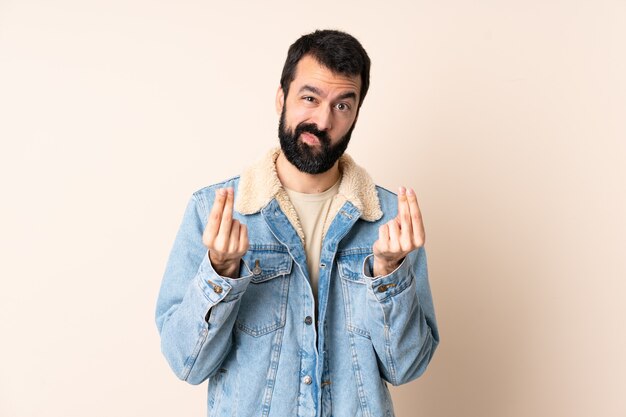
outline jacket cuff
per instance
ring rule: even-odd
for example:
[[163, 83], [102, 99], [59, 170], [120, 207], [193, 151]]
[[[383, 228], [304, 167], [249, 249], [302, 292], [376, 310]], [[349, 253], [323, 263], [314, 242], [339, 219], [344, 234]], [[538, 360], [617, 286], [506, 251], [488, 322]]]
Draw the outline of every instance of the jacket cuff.
[[364, 259], [363, 266], [363, 274], [368, 278], [368, 291], [379, 301], [383, 301], [388, 298], [400, 293], [410, 286], [414, 279], [410, 261], [408, 260], [409, 256], [408, 254], [401, 263], [395, 270], [388, 274], [383, 276], [373, 277], [373, 267], [374, 255], [370, 254]]
[[238, 298], [245, 291], [253, 276], [252, 272], [246, 262], [242, 259], [240, 265], [240, 270], [242, 275], [238, 278], [225, 277], [218, 274], [214, 269], [207, 254], [204, 256], [197, 275], [197, 281], [200, 288], [208, 300], [213, 304], [223, 301], [232, 301]]

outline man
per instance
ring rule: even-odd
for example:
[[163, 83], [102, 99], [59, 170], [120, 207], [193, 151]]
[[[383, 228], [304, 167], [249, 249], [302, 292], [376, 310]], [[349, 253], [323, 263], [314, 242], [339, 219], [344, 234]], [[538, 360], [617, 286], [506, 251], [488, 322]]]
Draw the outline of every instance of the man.
[[301, 37], [290, 47], [276, 98], [280, 146], [240, 176], [197, 191], [191, 198], [175, 241], [163, 279], [156, 314], [164, 354], [178, 378], [197, 385], [208, 378], [208, 414], [215, 416], [328, 416], [341, 417], [394, 415], [387, 382], [397, 386], [423, 374], [439, 341], [426, 268], [423, 223], [414, 191], [401, 187], [397, 196], [373, 183], [367, 173], [344, 154], [369, 85], [370, 59], [358, 41], [346, 33], [324, 30]]

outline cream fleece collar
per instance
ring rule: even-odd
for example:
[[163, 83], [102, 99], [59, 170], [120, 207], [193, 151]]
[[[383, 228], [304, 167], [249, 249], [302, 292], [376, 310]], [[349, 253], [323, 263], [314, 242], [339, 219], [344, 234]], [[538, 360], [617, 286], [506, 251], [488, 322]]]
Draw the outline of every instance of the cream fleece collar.
[[[276, 170], [276, 160], [280, 153], [280, 148], [276, 147], [271, 150], [260, 160], [244, 172], [240, 177], [235, 208], [240, 214], [252, 214], [258, 212], [275, 198], [283, 211], [294, 226], [300, 237], [304, 242], [304, 235], [296, 212], [288, 197], [278, 177]], [[346, 201], [350, 201], [360, 212], [362, 220], [375, 221], [383, 216], [374, 182], [365, 170], [356, 164], [349, 155], [345, 154], [339, 159], [339, 168], [342, 175], [339, 186], [338, 193], [334, 198], [330, 208], [328, 219], [324, 227], [324, 236], [335, 215]]]

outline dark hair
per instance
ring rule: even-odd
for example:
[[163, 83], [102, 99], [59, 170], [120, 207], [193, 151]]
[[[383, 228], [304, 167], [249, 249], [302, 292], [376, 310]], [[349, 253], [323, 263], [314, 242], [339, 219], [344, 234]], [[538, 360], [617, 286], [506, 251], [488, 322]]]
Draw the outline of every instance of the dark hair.
[[315, 32], [302, 36], [291, 45], [284, 65], [280, 81], [281, 87], [286, 97], [291, 83], [294, 79], [297, 65], [301, 58], [308, 54], [314, 58], [322, 65], [335, 73], [352, 76], [360, 74], [361, 84], [359, 107], [361, 106], [369, 87], [370, 60], [366, 52], [357, 39], [347, 33], [335, 30], [316, 30]]

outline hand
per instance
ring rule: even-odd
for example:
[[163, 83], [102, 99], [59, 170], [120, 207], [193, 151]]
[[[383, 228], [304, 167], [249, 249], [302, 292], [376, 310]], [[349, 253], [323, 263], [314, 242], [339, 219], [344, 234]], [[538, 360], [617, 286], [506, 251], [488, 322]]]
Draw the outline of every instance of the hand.
[[247, 250], [249, 245], [247, 229], [246, 225], [233, 218], [233, 211], [234, 191], [232, 187], [225, 189], [217, 189], [214, 203], [210, 212], [208, 222], [203, 234], [203, 244], [207, 246], [209, 259], [214, 269], [219, 275], [234, 278], [239, 278], [239, 272], [240, 260]]
[[398, 195], [398, 215], [392, 220], [383, 225], [379, 229], [379, 239], [373, 244], [374, 264], [373, 276], [380, 276], [389, 274], [398, 267], [406, 255], [412, 251], [424, 245], [425, 241], [425, 233], [421, 215], [415, 193], [411, 188], [407, 190], [403, 187], [400, 187]]

